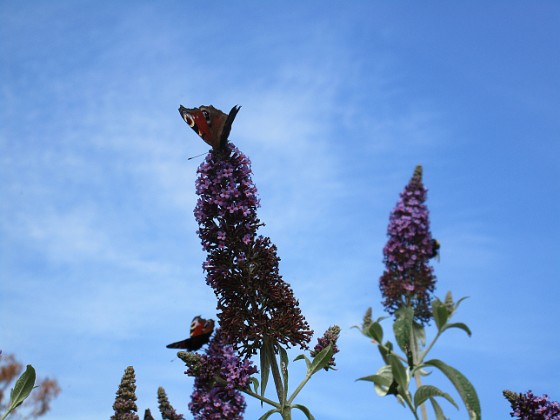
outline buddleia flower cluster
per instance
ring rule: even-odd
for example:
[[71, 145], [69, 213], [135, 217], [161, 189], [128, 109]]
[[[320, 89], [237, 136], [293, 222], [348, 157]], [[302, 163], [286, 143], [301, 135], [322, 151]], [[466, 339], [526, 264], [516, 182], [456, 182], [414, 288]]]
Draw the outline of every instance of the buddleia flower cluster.
[[194, 390], [188, 407], [196, 419], [241, 419], [246, 407], [244, 398], [239, 390], [247, 388], [251, 377], [257, 370], [249, 359], [242, 360], [235, 353], [233, 346], [229, 345], [218, 328], [207, 350], [206, 354], [199, 356], [197, 362], [192, 364], [187, 371], [188, 375], [195, 376]]
[[547, 395], [536, 396], [530, 391], [524, 394], [520, 394], [507, 390], [502, 393], [510, 403], [513, 411], [510, 413], [511, 417], [515, 417], [521, 420], [553, 420], [560, 419], [560, 403], [551, 401], [549, 400]]
[[213, 288], [218, 300], [217, 306], [221, 329], [228, 342], [233, 344], [241, 355], [248, 356], [256, 354], [267, 338], [281, 345], [306, 347], [313, 333], [303, 316], [291, 288], [279, 274], [277, 250], [268, 237], [257, 236], [257, 230], [262, 224], [256, 214], [259, 203], [256, 187], [251, 178], [251, 164], [248, 158], [231, 143], [227, 143], [221, 150], [210, 152], [197, 171], [196, 191], [199, 197], [194, 213], [199, 226], [198, 233], [204, 250], [209, 253], [203, 267], [207, 274], [206, 281]]
[[422, 181], [422, 166], [417, 166], [411, 179], [401, 194], [396, 206], [391, 213], [388, 229], [388, 241], [383, 251], [386, 269], [380, 279], [380, 288], [384, 298], [383, 303], [388, 313], [393, 314], [401, 307], [413, 307], [415, 321], [422, 325], [426, 324], [431, 318], [430, 304], [435, 286], [436, 279], [432, 268], [427, 261], [434, 256], [438, 246], [437, 241], [433, 240], [430, 231], [429, 213], [425, 204], [427, 193]]
[[313, 357], [317, 356], [323, 349], [332, 344], [332, 351], [333, 355], [329, 361], [327, 366], [325, 366], [325, 370], [333, 369], [336, 364], [335, 362], [334, 355], [339, 352], [337, 345], [337, 341], [339, 337], [341, 330], [339, 326], [335, 325], [328, 328], [325, 332], [323, 336], [318, 338], [318, 342], [315, 346], [313, 350], [310, 351], [310, 355]]
[[113, 403], [114, 414], [110, 419], [119, 420], [137, 420], [140, 418], [136, 413], [138, 409], [136, 403], [137, 398], [135, 394], [136, 384], [134, 368], [132, 366], [128, 366], [125, 371], [120, 384], [116, 393], [116, 398], [114, 404]]

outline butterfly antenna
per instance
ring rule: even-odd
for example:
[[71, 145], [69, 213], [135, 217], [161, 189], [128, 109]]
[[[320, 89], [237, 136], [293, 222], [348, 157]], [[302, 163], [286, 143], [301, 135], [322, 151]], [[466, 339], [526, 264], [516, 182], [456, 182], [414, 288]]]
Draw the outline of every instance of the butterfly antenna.
[[191, 160], [198, 157], [208, 154], [210, 152], [206, 152], [195, 156], [190, 157], [186, 160]]

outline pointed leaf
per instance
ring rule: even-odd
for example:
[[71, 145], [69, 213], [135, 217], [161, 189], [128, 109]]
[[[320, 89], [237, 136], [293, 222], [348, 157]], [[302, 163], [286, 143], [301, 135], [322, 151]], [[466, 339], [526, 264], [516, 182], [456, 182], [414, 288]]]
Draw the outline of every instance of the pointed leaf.
[[309, 373], [314, 374], [320, 370], [328, 366], [333, 354], [332, 344], [330, 344], [319, 352], [313, 359], [311, 363], [310, 371]]
[[288, 389], [288, 366], [289, 362], [287, 353], [285, 349], [283, 347], [279, 346], [280, 360], [280, 368], [282, 375], [283, 379], [284, 401], [288, 400], [287, 399]]
[[21, 405], [25, 399], [29, 396], [34, 386], [36, 378], [36, 374], [35, 370], [31, 365], [27, 365], [26, 369], [18, 379], [15, 384], [14, 388], [11, 390], [10, 397], [10, 407], [9, 412]]
[[436, 415], [436, 420], [447, 420], [441, 407], [439, 404], [435, 399], [436, 398], [431, 398], [429, 399], [433, 407], [435, 415]]
[[469, 298], [470, 297], [466, 296], [461, 298], [455, 303], [454, 307], [454, 311], [456, 311], [460, 304], [460, 303]]
[[259, 382], [257, 378], [253, 376], [253, 377], [250, 378], [251, 382], [253, 386], [253, 389], [256, 394], [258, 394], [258, 392]]
[[308, 370], [310, 370], [311, 365], [311, 361], [303, 354], [299, 354], [294, 360], [295, 361], [302, 359], [304, 359], [306, 363], [307, 369]]
[[[261, 377], [260, 386], [261, 390], [260, 395], [264, 397], [266, 388], [268, 381], [270, 373], [271, 367], [271, 363], [268, 354], [266, 346], [263, 346], [260, 350], [260, 363]], [[261, 407], [263, 406], [263, 402], [261, 400]]]
[[301, 410], [309, 420], [313, 420], [315, 419], [313, 415], [312, 415], [310, 411], [306, 406], [298, 404], [291, 405], [293, 406], [291, 407], [294, 408]]
[[378, 349], [384, 361], [387, 365], [389, 364], [388, 357], [388, 355], [392, 353], [391, 352], [393, 349], [393, 345], [391, 342], [387, 341], [384, 346], [378, 345]]
[[424, 363], [424, 365], [436, 367], [452, 382], [463, 401], [469, 414], [469, 418], [472, 420], [480, 420], [481, 416], [481, 409], [479, 400], [475, 388], [471, 383], [464, 375], [454, 368], [437, 359], [433, 359]]
[[430, 385], [421, 385], [416, 391], [414, 398], [414, 405], [416, 409], [426, 401], [427, 399], [438, 396], [445, 398], [447, 400], [458, 409], [459, 409], [458, 405], [455, 402], [450, 395], [442, 391], [438, 388], [434, 386]]
[[381, 325], [377, 322], [372, 322], [367, 328], [365, 332], [365, 335], [372, 339], [376, 342], [378, 343], [382, 343], [383, 337], [383, 329]]
[[414, 311], [413, 308], [407, 307], [403, 307], [396, 312], [397, 318], [393, 325], [394, 334], [398, 345], [405, 354], [408, 354], [411, 350], [410, 346], [412, 334], [413, 326]]
[[280, 413], [280, 410], [276, 408], [274, 409], [272, 409], [267, 412], [260, 417], [259, 420], [265, 420], [269, 418], [272, 414], [276, 413]]
[[395, 380], [402, 390], [408, 390], [408, 379], [405, 366], [402, 363], [399, 358], [392, 354], [388, 356], [390, 362], [392, 375]]
[[459, 322], [460, 323], [456, 323], [446, 324], [441, 331], [443, 332], [444, 331], [451, 328], [458, 328], [463, 330], [464, 331], [470, 336], [472, 335], [471, 331], [467, 325], [463, 323]]
[[385, 365], [378, 370], [375, 375], [371, 375], [357, 379], [356, 381], [366, 381], [373, 382], [375, 391], [379, 396], [386, 396], [393, 381], [393, 376], [391, 370], [391, 366]]
[[450, 314], [450, 312], [444, 304], [440, 300], [436, 298], [432, 303], [432, 313], [437, 327], [440, 332], [442, 328], [446, 323]]

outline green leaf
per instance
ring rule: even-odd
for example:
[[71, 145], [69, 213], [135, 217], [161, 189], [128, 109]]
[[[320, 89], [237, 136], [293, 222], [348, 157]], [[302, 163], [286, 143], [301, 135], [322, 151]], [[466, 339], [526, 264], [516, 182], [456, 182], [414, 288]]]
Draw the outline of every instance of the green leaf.
[[421, 385], [416, 391], [414, 398], [414, 405], [416, 409], [421, 405], [428, 399], [437, 396], [445, 398], [447, 400], [458, 409], [459, 409], [458, 405], [455, 402], [450, 395], [442, 391], [438, 388], [434, 386], [430, 385]]
[[481, 409], [479, 400], [475, 388], [471, 383], [464, 375], [454, 368], [437, 359], [433, 359], [423, 363], [423, 365], [436, 367], [452, 382], [463, 401], [469, 414], [469, 418], [472, 420], [480, 420], [481, 416]]
[[309, 409], [305, 406], [299, 404], [295, 404], [291, 406], [293, 408], [301, 410], [309, 420], [313, 420], [315, 419], [313, 415], [311, 413]]
[[308, 370], [308, 374], [314, 374], [323, 368], [327, 367], [333, 355], [333, 351], [332, 344], [330, 344], [319, 352], [312, 360], [310, 369]]
[[467, 325], [463, 323], [460, 322], [456, 323], [446, 324], [441, 331], [442, 332], [448, 329], [453, 328], [457, 328], [461, 329], [467, 333], [469, 337], [472, 335], [471, 331]]
[[253, 377], [250, 378], [250, 379], [253, 386], [253, 389], [256, 394], [258, 394], [258, 392], [259, 382], [257, 378]]
[[385, 365], [378, 370], [376, 374], [360, 378], [355, 381], [368, 381], [374, 383], [374, 388], [377, 395], [382, 396], [386, 396], [389, 390], [390, 385], [393, 383], [393, 376], [391, 370], [391, 366]]
[[301, 359], [305, 360], [307, 368], [307, 370], [310, 370], [311, 366], [311, 361], [303, 354], [299, 354], [294, 360], [294, 361], [301, 360]]
[[267, 412], [260, 417], [259, 420], [265, 420], [269, 418], [272, 414], [276, 413], [280, 413], [280, 410], [276, 408], [274, 409], [272, 409]]
[[393, 325], [394, 334], [397, 342], [402, 351], [406, 354], [410, 353], [411, 349], [410, 346], [413, 327], [414, 310], [410, 307], [402, 307], [396, 312], [397, 318]]
[[405, 366], [403, 364], [397, 356], [392, 354], [388, 357], [390, 362], [391, 370], [393, 377], [402, 390], [408, 390], [408, 378]]
[[281, 365], [280, 363], [280, 368], [283, 378], [283, 384], [284, 396], [283, 400], [285, 401], [287, 400], [288, 386], [288, 366], [289, 362], [287, 353], [285, 349], [283, 347], [279, 346], [280, 359]]
[[429, 398], [430, 401], [433, 407], [435, 415], [436, 415], [436, 420], [447, 420], [440, 405], [438, 403], [434, 398]]
[[23, 402], [30, 394], [34, 386], [36, 378], [36, 373], [34, 369], [31, 365], [27, 365], [25, 372], [20, 376], [16, 382], [14, 387], [11, 391], [10, 396], [10, 411], [16, 408], [23, 403]]
[[381, 325], [377, 322], [374, 322], [370, 324], [366, 330], [365, 335], [371, 338], [378, 343], [382, 343], [383, 337], [383, 329]]
[[387, 365], [389, 364], [388, 357], [388, 355], [392, 353], [391, 352], [393, 349], [393, 344], [389, 341], [387, 341], [384, 346], [378, 345], [378, 349], [384, 361]]
[[438, 331], [441, 331], [442, 327], [446, 324], [450, 314], [450, 312], [444, 304], [440, 300], [436, 298], [432, 303], [432, 312]]
[[420, 342], [421, 345], [424, 346], [426, 345], [426, 337], [425, 328], [421, 325], [414, 322], [413, 325], [413, 330], [414, 338], [415, 342]]
[[466, 296], [461, 298], [455, 303], [454, 307], [454, 311], [456, 311], [459, 306], [461, 302], [469, 298], [470, 297]]
[[[260, 386], [261, 390], [260, 395], [264, 398], [266, 388], [268, 381], [270, 373], [271, 367], [271, 362], [269, 356], [269, 352], [267, 351], [267, 347], [268, 346], [264, 345], [260, 350], [260, 359], [261, 381]], [[261, 407], [263, 406], [263, 402], [261, 400]]]

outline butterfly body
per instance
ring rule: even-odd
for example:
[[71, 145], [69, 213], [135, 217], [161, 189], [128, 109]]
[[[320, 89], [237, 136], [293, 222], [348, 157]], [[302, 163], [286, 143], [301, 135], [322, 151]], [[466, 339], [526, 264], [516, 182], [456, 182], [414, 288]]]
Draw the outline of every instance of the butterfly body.
[[180, 105], [179, 112], [186, 123], [208, 144], [215, 150], [223, 148], [227, 142], [231, 130], [231, 126], [240, 108], [239, 106], [234, 106], [228, 115], [211, 105], [190, 109]]
[[195, 351], [201, 348], [204, 344], [208, 343], [214, 328], [214, 321], [204, 319], [200, 316], [195, 316], [192, 321], [190, 331], [190, 337], [184, 340], [173, 343], [166, 346], [168, 348], [172, 348], [185, 349], [189, 351]]

